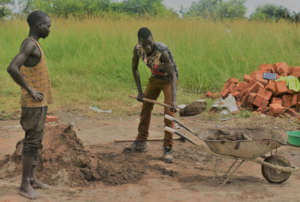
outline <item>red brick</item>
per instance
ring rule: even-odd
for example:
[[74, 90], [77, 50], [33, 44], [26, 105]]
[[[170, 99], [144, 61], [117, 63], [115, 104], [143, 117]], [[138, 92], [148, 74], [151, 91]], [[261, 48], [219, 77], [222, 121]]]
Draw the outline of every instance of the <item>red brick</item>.
[[263, 88], [264, 86], [258, 82], [256, 82], [251, 86], [250, 87], [248, 90], [249, 93], [257, 93], [259, 89], [259, 88]]
[[241, 92], [240, 96], [242, 97], [250, 95], [249, 94], [248, 88], [247, 88], [242, 91]]
[[239, 91], [238, 85], [237, 84], [233, 84], [230, 89], [231, 92]]
[[56, 116], [52, 116], [48, 115], [46, 117], [46, 122], [45, 120], [46, 123], [50, 122], [54, 122], [58, 123], [58, 118]]
[[226, 98], [230, 92], [229, 93], [229, 89], [224, 89], [221, 93], [221, 97], [224, 98]]
[[211, 98], [213, 95], [213, 93], [209, 91], [206, 93], [206, 97]]
[[236, 78], [231, 78], [229, 79], [225, 82], [224, 87], [223, 89], [228, 88], [230, 88], [228, 87], [233, 85], [231, 84], [237, 84], [238, 83], [238, 79]]
[[256, 96], [258, 94], [254, 93], [250, 93], [248, 98], [248, 102], [249, 104], [253, 104]]
[[296, 77], [300, 77], [300, 67], [293, 67], [291, 73], [291, 75]]
[[282, 76], [286, 76], [289, 75], [290, 71], [290, 69], [288, 65], [286, 64], [288, 63], [282, 62], [280, 63], [276, 63], [274, 66], [275, 71], [280, 75]]
[[267, 100], [270, 100], [272, 95], [272, 92], [264, 89], [265, 88], [259, 88], [258, 92], [256, 93], [259, 95], [263, 97]]
[[270, 104], [270, 111], [274, 114], [280, 114], [284, 112], [285, 110], [285, 108], [281, 105], [276, 103], [274, 104]]
[[212, 93], [214, 92], [209, 91], [206, 93], [206, 97], [210, 98], [215, 99], [219, 97], [220, 97], [220, 93], [218, 92]]
[[258, 81], [264, 86], [266, 86], [268, 84], [268, 80], [264, 79], [257, 79], [257, 81]]
[[268, 104], [268, 100], [263, 97], [264, 96], [258, 95], [257, 95], [253, 103], [254, 105], [261, 108], [265, 108]]
[[244, 76], [244, 81], [249, 83], [253, 80], [250, 75], [246, 74]]
[[296, 111], [299, 112], [300, 110], [300, 101], [297, 101], [296, 107]]
[[228, 88], [232, 85], [232, 78], [228, 79], [225, 83], [223, 87], [223, 91]]
[[227, 90], [228, 88], [229, 93], [232, 93], [234, 90], [236, 86], [237, 85], [233, 83], [232, 82], [230, 86], [228, 86]]
[[242, 97], [241, 101], [241, 105], [239, 106], [243, 107], [247, 107], [248, 103], [248, 95], [246, 95]]
[[286, 83], [285, 81], [279, 81], [277, 82], [276, 83], [276, 94], [280, 94], [287, 93], [289, 89], [287, 88]]
[[268, 100], [270, 100], [273, 94], [271, 91], [266, 90], [265, 93], [265, 98]]
[[282, 105], [282, 99], [277, 97], [273, 97], [275, 98], [272, 98], [272, 102], [271, 103], [273, 104], [277, 104]]
[[283, 106], [288, 108], [291, 107], [292, 103], [292, 100], [293, 96], [291, 95], [283, 95], [282, 98]]
[[272, 64], [262, 64], [264, 65], [260, 65], [259, 70], [261, 70], [265, 72], [273, 73], [274, 72], [274, 68]]
[[231, 93], [232, 95], [233, 96], [237, 99], [241, 98], [240, 97], [241, 92], [237, 91], [235, 91]]
[[263, 78], [264, 71], [260, 70], [256, 70], [258, 71], [254, 71], [251, 75], [251, 77], [255, 80], [262, 80]]
[[229, 79], [231, 83], [237, 84], [239, 81], [237, 78], [233, 78]]
[[295, 94], [293, 95], [292, 96], [291, 106], [293, 106], [291, 107], [296, 106], [297, 102], [297, 100], [298, 94]]
[[226, 83], [225, 81], [225, 83], [222, 90], [223, 91], [227, 90], [228, 88], [231, 84], [231, 83], [227, 81]]
[[276, 91], [276, 85], [275, 81], [271, 80], [270, 80], [268, 84], [266, 85], [266, 89], [272, 92], [273, 93], [277, 92]]
[[255, 81], [259, 81], [264, 86], [268, 84], [268, 80], [264, 79], [263, 77], [264, 71], [260, 70], [259, 70], [257, 71], [256, 71], [251, 74], [251, 78]]
[[240, 91], [244, 91], [242, 90], [246, 89], [249, 85], [250, 84], [244, 81], [240, 82], [238, 85], [238, 90]]

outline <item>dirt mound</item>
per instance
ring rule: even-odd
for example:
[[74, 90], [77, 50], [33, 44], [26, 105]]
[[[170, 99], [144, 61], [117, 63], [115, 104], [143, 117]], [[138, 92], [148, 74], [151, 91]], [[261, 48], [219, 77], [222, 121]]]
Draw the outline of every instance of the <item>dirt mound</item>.
[[[81, 141], [77, 136], [75, 131], [71, 128], [73, 126], [60, 125], [56, 126], [50, 126], [46, 128], [43, 143], [43, 149], [40, 155], [40, 160], [37, 169], [37, 175], [44, 181], [52, 185], [85, 186], [89, 184], [90, 182], [101, 181], [106, 184], [115, 185], [130, 183], [134, 183], [141, 179], [144, 174], [144, 163], [134, 161], [131, 157], [124, 154], [119, 154], [111, 153], [107, 154], [99, 153], [94, 153], [85, 148]], [[6, 156], [4, 159], [0, 160], [0, 178], [14, 177], [21, 174], [21, 153], [23, 145], [23, 139], [17, 143], [15, 152], [10, 156]]]

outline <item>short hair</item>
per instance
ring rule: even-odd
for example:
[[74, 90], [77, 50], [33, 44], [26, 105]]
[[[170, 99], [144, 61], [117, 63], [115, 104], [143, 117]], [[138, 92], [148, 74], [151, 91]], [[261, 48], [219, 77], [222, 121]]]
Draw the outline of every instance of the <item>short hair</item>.
[[32, 12], [28, 15], [27, 19], [27, 23], [28, 21], [29, 26], [32, 26], [38, 23], [42, 18], [47, 17], [49, 16], [45, 13], [41, 11], [37, 10]]
[[138, 34], [138, 39], [148, 39], [149, 36], [152, 36], [152, 34], [150, 30], [146, 27], [143, 27], [139, 29]]

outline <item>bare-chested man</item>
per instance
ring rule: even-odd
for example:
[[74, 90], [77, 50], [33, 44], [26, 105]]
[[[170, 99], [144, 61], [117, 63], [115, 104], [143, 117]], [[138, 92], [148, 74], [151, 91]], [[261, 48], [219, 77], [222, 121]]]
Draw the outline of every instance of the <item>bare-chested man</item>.
[[[151, 31], [148, 28], [144, 27], [138, 30], [138, 44], [134, 47], [134, 51], [132, 61], [132, 69], [138, 92], [137, 100], [142, 101], [143, 97], [157, 100], [162, 90], [164, 94], [164, 102], [172, 107], [171, 109], [165, 108], [164, 113], [173, 116], [176, 111], [176, 90], [178, 74], [176, 64], [168, 47], [161, 43], [154, 41]], [[148, 137], [148, 133], [151, 117], [151, 113], [153, 108], [153, 104], [145, 102], [143, 104], [138, 131], [138, 135], [135, 142], [129, 147], [125, 148], [125, 152], [142, 152], [146, 151], [146, 141]], [[143, 60], [145, 64], [149, 67], [152, 73], [144, 94], [141, 86], [140, 77], [138, 69], [139, 59]], [[163, 158], [167, 163], [172, 163], [173, 159], [172, 151], [173, 141], [173, 133], [165, 132], [163, 151], [164, 149]], [[173, 123], [165, 119], [165, 125], [173, 128]]]
[[7, 70], [13, 79], [22, 89], [21, 104], [22, 109], [20, 122], [25, 132], [24, 145], [22, 153], [22, 163], [23, 167], [22, 176], [22, 180], [19, 193], [23, 196], [30, 199], [34, 199], [38, 198], [38, 194], [35, 192], [34, 188], [46, 189], [48, 186], [37, 179], [35, 175], [35, 170], [38, 160], [38, 154], [42, 147], [42, 141], [46, 116], [48, 108], [48, 104], [51, 104], [52, 100], [51, 89], [45, 55], [38, 41], [41, 38], [46, 38], [50, 32], [51, 21], [47, 14], [40, 11], [34, 11], [28, 16], [27, 20], [30, 30], [29, 35], [23, 42], [19, 52], [11, 62]]

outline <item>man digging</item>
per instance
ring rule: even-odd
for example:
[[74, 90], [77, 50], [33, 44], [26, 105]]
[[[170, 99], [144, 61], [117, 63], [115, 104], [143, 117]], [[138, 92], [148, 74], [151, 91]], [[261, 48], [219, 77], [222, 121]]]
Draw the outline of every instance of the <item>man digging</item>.
[[35, 171], [38, 161], [38, 154], [42, 147], [42, 143], [45, 121], [48, 108], [48, 104], [52, 103], [51, 87], [48, 72], [48, 68], [46, 64], [46, 59], [43, 51], [38, 41], [41, 38], [46, 38], [50, 32], [51, 21], [47, 14], [40, 11], [35, 11], [30, 13], [27, 19], [30, 29], [29, 36], [23, 41], [19, 52], [11, 62], [7, 70], [15, 82], [22, 88], [21, 103], [22, 110], [20, 122], [25, 132], [24, 144], [22, 154], [22, 163], [23, 167], [21, 187], [19, 193], [23, 196], [30, 199], [34, 199], [38, 198], [38, 195], [33, 188], [47, 189], [49, 186], [41, 182], [35, 177]]
[[[164, 103], [172, 106], [169, 108], [165, 108], [164, 113], [173, 116], [176, 111], [176, 89], [178, 73], [176, 65], [171, 53], [167, 46], [161, 43], [154, 41], [151, 31], [148, 28], [144, 27], [138, 30], [138, 44], [134, 47], [134, 51], [132, 61], [132, 69], [138, 92], [137, 100], [143, 103], [138, 130], [138, 134], [134, 143], [129, 147], [125, 148], [125, 152], [146, 152], [146, 142], [148, 137], [149, 125], [150, 127], [151, 114], [153, 107], [152, 103], [143, 102], [143, 97], [156, 100], [163, 90], [164, 96]], [[152, 73], [145, 91], [143, 94], [138, 67], [139, 59], [143, 60], [145, 64], [149, 67]], [[173, 159], [172, 151], [173, 141], [173, 133], [165, 132], [163, 151], [164, 149], [163, 158], [165, 162], [172, 163]], [[173, 123], [170, 121], [165, 119], [164, 121], [166, 126], [173, 127]]]

